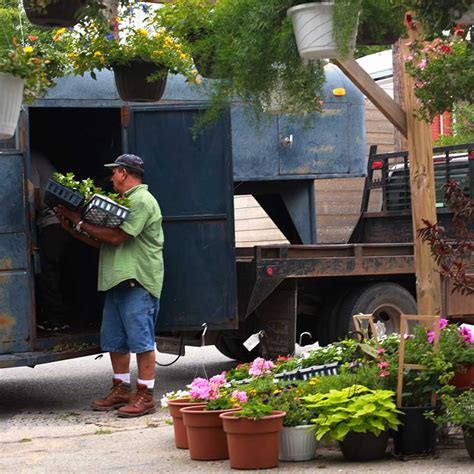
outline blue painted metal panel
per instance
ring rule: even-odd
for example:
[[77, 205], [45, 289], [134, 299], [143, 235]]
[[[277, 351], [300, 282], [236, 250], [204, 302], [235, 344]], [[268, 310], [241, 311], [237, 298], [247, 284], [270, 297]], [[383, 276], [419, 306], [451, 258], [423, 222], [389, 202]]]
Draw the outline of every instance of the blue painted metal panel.
[[129, 135], [129, 150], [143, 157], [146, 171], [145, 180], [160, 204], [164, 218], [165, 244], [164, 250], [165, 266], [165, 278], [158, 327], [159, 331], [200, 329], [203, 322], [207, 322], [210, 329], [235, 328], [237, 311], [232, 188], [232, 166], [229, 145], [230, 135], [227, 117], [210, 131], [193, 140], [191, 131], [197, 110], [191, 109], [158, 107], [132, 110], [132, 121]]
[[2, 155], [0, 157], [0, 174], [2, 178], [2, 185], [0, 188], [0, 233], [20, 232], [25, 230], [25, 214], [24, 205], [25, 201], [24, 190], [24, 182], [23, 159], [21, 154]]
[[304, 117], [296, 117], [281, 116], [279, 122], [279, 132], [281, 137], [288, 137], [292, 136], [293, 140], [292, 144], [280, 147], [279, 159], [280, 167], [280, 174], [292, 174], [307, 175], [323, 173], [348, 173], [350, 169], [349, 136], [347, 131], [348, 113], [348, 105], [344, 103], [331, 103], [325, 105], [323, 113], [312, 115], [309, 125]]
[[277, 177], [279, 173], [278, 166], [278, 155], [279, 143], [277, 115], [271, 115], [262, 118], [262, 122], [256, 125], [249, 121], [248, 111], [245, 111], [244, 107], [238, 104], [234, 104], [231, 109], [233, 162], [234, 176], [235, 181], [247, 180], [250, 178], [273, 178]]
[[23, 157], [21, 153], [0, 154], [0, 176], [2, 176], [2, 185], [0, 189], [0, 331], [0, 353], [19, 352], [31, 349], [32, 309], [32, 284], [29, 263], [28, 241], [26, 219], [26, 205], [24, 187], [24, 174]]

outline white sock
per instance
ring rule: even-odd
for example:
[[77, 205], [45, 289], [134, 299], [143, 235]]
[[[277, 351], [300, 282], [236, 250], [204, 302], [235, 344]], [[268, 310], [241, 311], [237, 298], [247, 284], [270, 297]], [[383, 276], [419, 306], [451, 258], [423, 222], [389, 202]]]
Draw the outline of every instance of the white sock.
[[144, 380], [139, 378], [137, 378], [137, 384], [146, 385], [148, 389], [152, 390], [154, 388], [155, 380], [155, 379], [148, 380]]
[[130, 373], [120, 374], [115, 374], [114, 372], [113, 378], [119, 380], [120, 380], [124, 383], [130, 384]]

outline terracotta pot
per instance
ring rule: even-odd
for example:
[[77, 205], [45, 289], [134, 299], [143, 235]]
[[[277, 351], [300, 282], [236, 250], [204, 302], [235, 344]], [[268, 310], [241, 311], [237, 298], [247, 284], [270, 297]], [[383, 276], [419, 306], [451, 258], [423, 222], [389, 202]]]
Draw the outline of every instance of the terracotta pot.
[[390, 432], [386, 431], [377, 436], [369, 432], [365, 433], [349, 432], [343, 441], [339, 442], [340, 447], [343, 454], [346, 459], [352, 461], [370, 461], [380, 459], [385, 457]]
[[35, 5], [34, 0], [23, 0], [25, 11], [29, 20], [33, 24], [45, 27], [55, 28], [60, 27], [73, 27], [78, 21], [77, 15], [80, 9], [87, 5], [88, 0], [56, 0], [42, 9], [38, 9]]
[[173, 424], [175, 439], [175, 443], [177, 448], [182, 449], [188, 449], [189, 447], [186, 429], [183, 423], [182, 415], [180, 409], [185, 407], [192, 406], [205, 406], [205, 403], [192, 402], [190, 398], [185, 398], [181, 399], [171, 400], [168, 403], [169, 413], [173, 420]]
[[219, 415], [227, 412], [238, 411], [240, 408], [223, 410], [212, 410], [206, 411], [204, 406], [191, 406], [180, 409], [183, 418], [183, 422], [186, 429], [191, 459], [204, 461], [228, 459], [229, 457], [226, 436], [223, 429], [223, 423]]
[[[156, 102], [160, 100], [163, 95], [166, 86], [167, 78], [167, 69], [158, 67], [155, 63], [140, 61], [131, 61], [127, 64], [118, 64], [113, 66], [113, 68], [117, 90], [122, 100], [133, 102]], [[162, 69], [164, 75], [162, 79], [148, 83], [147, 78], [151, 75]]]
[[456, 371], [454, 376], [449, 383], [454, 386], [458, 388], [458, 389], [467, 390], [474, 386], [474, 365], [470, 364], [467, 364], [462, 366]]
[[219, 416], [223, 421], [223, 427], [226, 434], [231, 468], [240, 469], [261, 469], [277, 467], [279, 463], [279, 434], [283, 427], [283, 419], [286, 413], [281, 411], [274, 411], [271, 415], [265, 416], [258, 420], [242, 417], [236, 417], [234, 413], [224, 413]]

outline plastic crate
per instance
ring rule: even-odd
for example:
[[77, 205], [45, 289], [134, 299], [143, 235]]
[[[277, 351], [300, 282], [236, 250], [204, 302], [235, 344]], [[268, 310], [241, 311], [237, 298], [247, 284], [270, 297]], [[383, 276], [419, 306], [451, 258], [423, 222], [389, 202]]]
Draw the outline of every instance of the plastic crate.
[[338, 369], [339, 363], [335, 363], [317, 366], [313, 366], [306, 368], [301, 368], [290, 371], [280, 373], [273, 376], [277, 379], [281, 379], [286, 381], [297, 380], [308, 380], [314, 377], [318, 377], [331, 375], [335, 375], [338, 373]]
[[85, 207], [82, 214], [83, 220], [91, 224], [108, 227], [118, 227], [127, 217], [129, 213], [129, 209], [116, 203], [112, 200], [102, 195], [94, 194]]
[[53, 179], [49, 179], [45, 189], [44, 202], [48, 207], [53, 208], [59, 205], [62, 205], [72, 210], [76, 210], [83, 204], [85, 197], [83, 194], [73, 189], [60, 184]]

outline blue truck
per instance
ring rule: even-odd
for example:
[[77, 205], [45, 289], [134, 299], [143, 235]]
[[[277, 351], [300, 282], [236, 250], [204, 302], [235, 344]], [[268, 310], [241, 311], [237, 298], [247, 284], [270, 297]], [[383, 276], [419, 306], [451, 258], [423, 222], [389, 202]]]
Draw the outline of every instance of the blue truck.
[[[413, 247], [408, 233], [399, 243], [385, 237], [379, 230], [378, 239], [367, 237], [368, 213], [364, 210], [349, 244], [321, 245], [316, 242], [315, 179], [360, 176], [367, 174], [363, 96], [336, 67], [328, 64], [323, 113], [301, 118], [270, 113], [256, 125], [245, 112], [243, 105], [235, 102], [216, 124], [193, 138], [192, 125], [207, 106], [207, 97], [188, 86], [180, 77], [170, 78], [163, 98], [158, 104], [126, 104], [118, 98], [110, 72], [99, 73], [95, 81], [89, 78], [65, 78], [43, 99], [24, 109], [15, 138], [0, 143], [0, 172], [3, 179], [0, 196], [0, 368], [39, 364], [97, 353], [103, 295], [96, 290], [98, 252], [77, 242], [71, 246], [65, 262], [64, 297], [69, 303], [70, 330], [46, 334], [37, 331], [35, 274], [41, 271], [35, 219], [35, 195], [31, 181], [30, 152], [33, 148], [45, 154], [60, 172], [73, 171], [78, 178], [92, 177], [105, 187], [109, 177], [103, 165], [124, 152], [139, 154], [145, 161], [146, 182], [162, 207], [165, 236], [165, 277], [157, 335], [158, 350], [182, 355], [187, 345], [213, 344], [228, 357], [244, 361], [260, 353], [270, 356], [292, 353], [298, 336], [305, 331], [324, 344], [346, 333], [352, 313], [372, 312], [392, 330], [396, 330], [400, 313], [416, 313]], [[290, 244], [235, 248], [233, 195], [252, 194], [287, 239]], [[262, 334], [262, 343], [250, 352], [241, 344], [254, 333]], [[447, 307], [453, 315], [474, 314], [464, 303]], [[466, 158], [472, 184], [472, 160]], [[203, 341], [203, 324], [207, 329]]]

